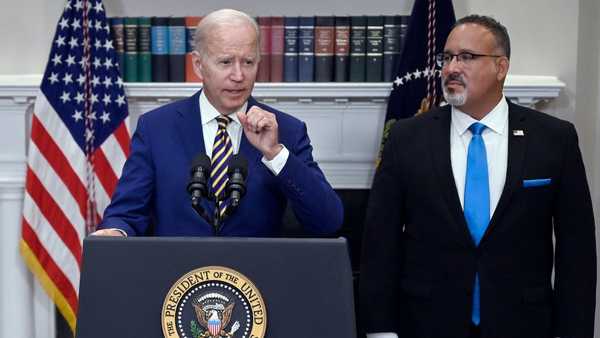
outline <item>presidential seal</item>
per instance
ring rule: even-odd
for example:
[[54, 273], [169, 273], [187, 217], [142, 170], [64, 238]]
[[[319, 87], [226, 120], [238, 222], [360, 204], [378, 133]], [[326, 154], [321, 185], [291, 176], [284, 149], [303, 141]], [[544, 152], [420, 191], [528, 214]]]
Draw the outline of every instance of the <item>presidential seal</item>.
[[184, 275], [172, 286], [164, 300], [161, 316], [162, 329], [165, 338], [264, 338], [266, 330], [267, 314], [264, 301], [258, 289], [248, 278], [236, 271], [225, 267], [215, 266], [208, 266], [191, 271]]

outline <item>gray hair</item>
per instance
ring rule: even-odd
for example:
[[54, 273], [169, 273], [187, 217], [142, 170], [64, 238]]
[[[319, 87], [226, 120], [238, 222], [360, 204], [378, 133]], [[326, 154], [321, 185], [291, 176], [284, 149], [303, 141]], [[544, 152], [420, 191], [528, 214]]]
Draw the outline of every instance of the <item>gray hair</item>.
[[206, 45], [212, 30], [219, 27], [249, 25], [256, 31], [257, 57], [260, 57], [260, 30], [258, 25], [254, 18], [243, 12], [232, 9], [219, 9], [221, 10], [214, 11], [202, 18], [196, 29], [194, 37], [194, 49], [203, 57], [207, 55]]
[[487, 16], [473, 14], [462, 18], [457, 21], [453, 27], [454, 28], [461, 25], [470, 23], [478, 25], [483, 27], [490, 31], [494, 37], [496, 41], [497, 48], [501, 49], [508, 59], [510, 59], [511, 50], [510, 43], [510, 39], [506, 27], [491, 17]]

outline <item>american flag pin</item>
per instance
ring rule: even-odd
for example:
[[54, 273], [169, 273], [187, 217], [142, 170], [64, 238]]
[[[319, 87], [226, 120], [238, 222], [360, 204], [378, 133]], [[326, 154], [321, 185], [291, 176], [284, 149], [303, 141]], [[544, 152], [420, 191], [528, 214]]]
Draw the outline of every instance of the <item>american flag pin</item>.
[[516, 136], [523, 136], [525, 135], [523, 130], [513, 130], [513, 135]]

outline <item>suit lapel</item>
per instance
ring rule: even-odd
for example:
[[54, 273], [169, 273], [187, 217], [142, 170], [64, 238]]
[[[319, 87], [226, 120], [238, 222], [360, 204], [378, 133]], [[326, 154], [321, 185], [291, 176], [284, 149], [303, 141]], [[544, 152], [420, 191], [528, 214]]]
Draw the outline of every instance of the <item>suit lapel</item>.
[[177, 112], [179, 118], [176, 123], [179, 130], [179, 136], [184, 147], [188, 159], [192, 160], [198, 153], [205, 153], [205, 149], [203, 135], [199, 103], [200, 90], [195, 94], [186, 100], [186, 101]]
[[459, 236], [461, 243], [474, 247], [463, 213], [454, 179], [451, 162], [450, 143], [450, 135], [451, 121], [450, 106], [448, 105], [440, 109], [430, 112], [433, 116], [434, 122], [434, 130], [430, 133], [431, 137], [431, 152], [433, 155], [433, 161], [439, 186], [446, 203], [447, 210], [452, 220], [451, 226]]
[[[526, 117], [523, 109], [516, 105], [508, 101], [509, 107], [508, 150], [507, 175], [504, 187], [498, 204], [482, 239], [482, 243], [486, 240], [497, 225], [499, 221], [509, 205], [512, 194], [518, 189], [521, 183], [525, 160], [525, 156], [527, 145], [527, 139], [528, 131], [526, 127]], [[516, 135], [514, 131], [520, 131], [524, 132]]]

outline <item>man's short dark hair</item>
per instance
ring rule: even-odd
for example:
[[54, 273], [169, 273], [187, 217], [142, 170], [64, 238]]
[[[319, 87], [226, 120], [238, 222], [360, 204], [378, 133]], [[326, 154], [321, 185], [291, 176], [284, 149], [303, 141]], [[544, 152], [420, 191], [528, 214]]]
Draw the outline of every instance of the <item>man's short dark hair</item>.
[[491, 32], [494, 36], [496, 40], [497, 47], [503, 50], [504, 54], [510, 59], [510, 39], [506, 27], [493, 18], [488, 16], [472, 14], [464, 17], [460, 19], [454, 24], [453, 28], [457, 27], [461, 25], [470, 23], [479, 25], [485, 28]]

